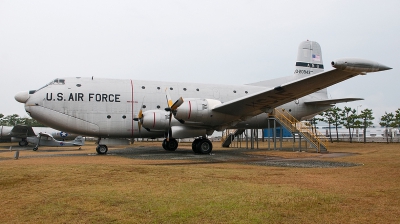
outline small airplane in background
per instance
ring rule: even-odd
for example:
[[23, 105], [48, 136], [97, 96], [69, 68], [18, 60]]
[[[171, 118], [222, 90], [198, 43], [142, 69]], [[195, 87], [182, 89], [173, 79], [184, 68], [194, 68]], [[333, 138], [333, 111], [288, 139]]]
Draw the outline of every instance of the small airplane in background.
[[228, 85], [153, 81], [71, 77], [55, 79], [40, 89], [16, 93], [15, 98], [18, 102], [23, 103], [26, 111], [33, 118], [50, 127], [83, 135], [98, 137], [96, 151], [100, 154], [106, 154], [108, 150], [107, 144], [122, 144], [126, 142], [123, 138], [164, 138], [162, 146], [165, 150], [174, 151], [179, 147], [177, 139], [186, 138], [195, 138], [192, 148], [195, 153], [208, 154], [212, 151], [212, 143], [207, 137], [215, 131], [222, 131], [226, 129], [259, 129], [268, 127], [270, 113], [277, 107], [287, 111], [298, 120], [304, 120], [312, 117], [330, 108], [334, 104], [362, 99], [354, 98], [330, 99], [326, 88], [330, 86], [356, 76], [372, 72], [377, 72], [387, 70], [391, 68], [373, 61], [355, 58], [346, 58], [332, 61], [333, 70], [324, 71], [321, 49], [319, 43], [312, 41], [304, 41], [299, 45], [297, 58], [294, 73], [288, 76], [244, 85]]
[[16, 125], [14, 126], [0, 126], [0, 139], [1, 141], [12, 142], [18, 142], [20, 147], [21, 146], [27, 146], [29, 142], [27, 141], [27, 137], [36, 136], [40, 133], [47, 133], [53, 136], [55, 139], [60, 140], [66, 140], [73, 139], [79, 135], [75, 134], [74, 134], [61, 131], [51, 128], [47, 127], [32, 127], [24, 125]]
[[[32, 151], [37, 151], [39, 146], [47, 146], [56, 147], [75, 146], [83, 146], [85, 142], [85, 140], [82, 136], [78, 136], [72, 141], [67, 142], [63, 141], [59, 141], [55, 139], [54, 138], [53, 136], [47, 133], [44, 133], [40, 132], [37, 136], [27, 137], [28, 138], [26, 140], [30, 143], [35, 145], [35, 146]], [[78, 148], [81, 149], [81, 147]]]

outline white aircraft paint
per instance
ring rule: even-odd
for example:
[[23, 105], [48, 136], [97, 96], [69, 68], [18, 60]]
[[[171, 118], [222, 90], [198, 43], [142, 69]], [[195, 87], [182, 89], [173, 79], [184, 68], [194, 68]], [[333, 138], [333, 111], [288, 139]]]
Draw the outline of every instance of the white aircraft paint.
[[[360, 74], [386, 70], [391, 68], [368, 60], [350, 58], [337, 60], [332, 62], [333, 70], [324, 72], [321, 49], [317, 42], [305, 41], [300, 44], [295, 70], [293, 75], [277, 79], [244, 85], [228, 85], [131, 80], [106, 79], [73, 77], [56, 79], [38, 90], [18, 93], [15, 97], [17, 101], [25, 104], [25, 109], [30, 116], [42, 123], [54, 128], [89, 136], [95, 136], [99, 138], [98, 154], [103, 154], [107, 152], [107, 146], [101, 142], [101, 138], [154, 138], [165, 137], [163, 148], [174, 152], [178, 145], [176, 139], [190, 137], [201, 137], [193, 142], [193, 151], [201, 153], [210, 153], [212, 149], [212, 144], [206, 137], [216, 130], [220, 131], [229, 128], [267, 128], [268, 114], [273, 108], [280, 107], [288, 111], [299, 120], [311, 117], [327, 109], [334, 103], [360, 100], [356, 98], [336, 99], [328, 99], [326, 87], [330, 86]], [[176, 103], [172, 106], [172, 100], [180, 99]]]

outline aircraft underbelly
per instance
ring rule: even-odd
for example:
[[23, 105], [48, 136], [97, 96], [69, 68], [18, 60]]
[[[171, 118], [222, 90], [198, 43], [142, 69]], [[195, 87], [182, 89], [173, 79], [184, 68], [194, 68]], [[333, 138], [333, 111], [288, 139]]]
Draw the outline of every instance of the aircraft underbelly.
[[27, 106], [25, 110], [29, 111], [32, 117], [33, 118], [46, 125], [57, 129], [61, 129], [68, 132], [78, 133], [83, 135], [90, 136], [97, 136], [99, 132], [99, 126], [93, 123], [84, 120], [80, 118], [71, 116], [51, 109], [40, 106]]

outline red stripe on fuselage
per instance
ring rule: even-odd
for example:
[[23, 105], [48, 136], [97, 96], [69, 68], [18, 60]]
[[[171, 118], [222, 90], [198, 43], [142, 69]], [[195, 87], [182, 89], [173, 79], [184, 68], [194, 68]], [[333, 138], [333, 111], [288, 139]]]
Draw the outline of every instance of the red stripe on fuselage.
[[134, 115], [134, 89], [133, 82], [134, 81], [130, 80], [131, 84], [131, 112], [132, 120], [131, 118], [132, 122], [131, 132], [132, 138], [134, 134], [134, 119], [133, 121]]
[[189, 100], [189, 110], [188, 119], [190, 119], [191, 113], [191, 102]]
[[153, 112], [153, 129], [155, 126], [155, 112]]

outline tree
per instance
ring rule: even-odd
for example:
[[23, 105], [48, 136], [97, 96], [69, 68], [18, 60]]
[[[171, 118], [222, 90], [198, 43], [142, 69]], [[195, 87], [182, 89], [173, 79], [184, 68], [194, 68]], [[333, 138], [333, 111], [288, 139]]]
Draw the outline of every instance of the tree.
[[363, 127], [362, 126], [363, 122], [361, 121], [359, 116], [357, 115], [354, 116], [356, 117], [354, 122], [353, 125], [353, 129], [352, 134], [354, 137], [354, 129], [357, 129], [357, 138], [359, 135], [359, 129]]
[[337, 142], [339, 142], [338, 127], [341, 123], [340, 122], [340, 114], [342, 110], [341, 108], [335, 106], [331, 108], [332, 117], [333, 119], [333, 123], [332, 123], [335, 127], [336, 130]]
[[319, 118], [320, 121], [328, 123], [329, 131], [329, 133], [330, 141], [333, 142], [332, 138], [331, 129], [331, 124], [332, 124], [334, 120], [333, 119], [332, 111], [330, 110], [333, 108], [331, 108], [327, 110], [320, 114], [319, 115], [323, 118]]
[[397, 127], [400, 127], [400, 108], [396, 110], [395, 113], [395, 122]]
[[0, 113], [0, 125], [3, 125], [3, 119], [4, 115]]
[[344, 108], [340, 114], [341, 118], [341, 124], [342, 124], [348, 129], [350, 138], [350, 142], [352, 142], [352, 136], [351, 129], [354, 125], [354, 123], [357, 117], [356, 112], [356, 110], [349, 107], [344, 107]]
[[[385, 113], [381, 118], [381, 122], [379, 124], [384, 127], [385, 127], [385, 132], [387, 140], [387, 143], [389, 143], [388, 136], [389, 135], [388, 131], [388, 127], [396, 127], [396, 123], [394, 114], [393, 113], [389, 113], [385, 112]], [[391, 139], [392, 141], [392, 135], [390, 135]]]
[[315, 117], [312, 118], [308, 121], [310, 121], [309, 125], [311, 126], [312, 132], [316, 137], [317, 135], [317, 129], [316, 124], [319, 122], [317, 122], [319, 119]]
[[7, 126], [13, 126], [17, 124], [19, 120], [19, 115], [17, 114], [12, 114], [14, 115], [9, 115], [2, 118], [1, 122], [2, 124], [0, 125]]
[[373, 116], [372, 109], [365, 108], [367, 109], [362, 110], [358, 116], [361, 120], [362, 118], [362, 124], [364, 140], [364, 143], [366, 143], [366, 130], [367, 128], [372, 126], [373, 124], [373, 122], [372, 122], [375, 118]]
[[35, 127], [43, 127], [44, 125], [38, 122], [34, 119], [30, 118], [22, 118], [17, 114], [16, 114], [5, 116], [2, 114], [0, 114], [0, 125], [6, 126], [25, 125]]

